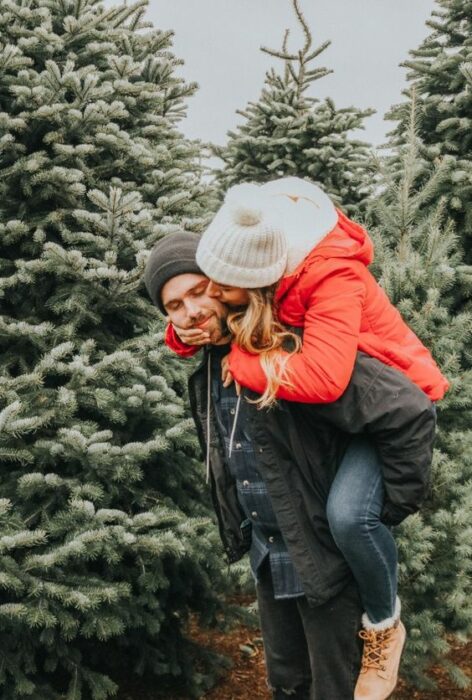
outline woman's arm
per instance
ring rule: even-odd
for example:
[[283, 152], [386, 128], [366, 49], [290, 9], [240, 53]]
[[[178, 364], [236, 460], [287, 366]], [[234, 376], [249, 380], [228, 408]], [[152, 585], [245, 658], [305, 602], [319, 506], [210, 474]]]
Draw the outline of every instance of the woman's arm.
[[[303, 338], [303, 345], [301, 351], [291, 356], [286, 365], [290, 387], [284, 386], [277, 391], [277, 398], [306, 403], [327, 403], [335, 401], [343, 394], [351, 377], [358, 347], [362, 311], [365, 295], [365, 285], [355, 266], [344, 261], [334, 266], [331, 260], [326, 266], [323, 274], [318, 268], [316, 276], [316, 286], [307, 298]], [[263, 393], [267, 383], [258, 355], [252, 355], [233, 345], [229, 357], [229, 368], [234, 378], [242, 385], [258, 393]], [[281, 350], [281, 355], [288, 355]]]

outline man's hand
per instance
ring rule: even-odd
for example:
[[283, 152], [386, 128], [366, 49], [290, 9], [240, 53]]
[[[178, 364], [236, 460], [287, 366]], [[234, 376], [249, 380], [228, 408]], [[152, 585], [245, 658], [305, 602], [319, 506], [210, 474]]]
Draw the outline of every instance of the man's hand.
[[241, 387], [239, 383], [235, 381], [231, 372], [229, 368], [229, 361], [226, 355], [222, 360], [221, 364], [222, 372], [221, 376], [223, 384], [225, 388], [229, 387], [234, 380], [237, 395], [239, 396], [241, 391]]
[[188, 345], [205, 345], [210, 343], [210, 336], [209, 332], [203, 330], [198, 328], [186, 329], [181, 328], [173, 324], [174, 329], [176, 333], [182, 342]]

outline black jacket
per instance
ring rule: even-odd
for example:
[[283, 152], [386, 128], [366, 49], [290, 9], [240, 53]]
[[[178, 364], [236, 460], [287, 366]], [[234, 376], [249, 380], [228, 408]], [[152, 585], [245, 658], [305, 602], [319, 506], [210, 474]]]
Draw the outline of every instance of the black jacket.
[[[359, 351], [350, 383], [340, 399], [330, 404], [301, 404], [279, 400], [276, 408], [268, 410], [253, 409], [252, 436], [259, 458], [258, 467], [267, 485], [279, 526], [309, 602], [316, 606], [330, 599], [345, 586], [352, 574], [332, 538], [326, 516], [326, 503], [331, 485], [352, 434], [363, 432], [370, 435], [382, 461], [386, 500], [382, 518], [388, 524], [396, 524], [418, 509], [428, 490], [435, 428], [435, 411], [432, 403], [425, 394], [400, 372]], [[208, 355], [189, 379], [190, 402], [202, 449], [209, 457], [211, 492], [222, 541], [229, 562], [237, 561], [249, 548], [251, 535], [237, 497], [236, 485], [230, 473], [215, 422], [212, 406], [207, 407], [208, 387]], [[211, 441], [207, 445], [208, 427]]]

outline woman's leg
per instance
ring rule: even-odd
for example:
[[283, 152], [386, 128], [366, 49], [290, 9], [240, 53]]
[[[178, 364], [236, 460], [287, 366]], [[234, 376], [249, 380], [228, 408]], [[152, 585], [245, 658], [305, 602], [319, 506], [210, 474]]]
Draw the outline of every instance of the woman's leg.
[[355, 700], [385, 700], [390, 697], [397, 683], [399, 665], [405, 640], [405, 629], [399, 619], [400, 609], [397, 593], [397, 552], [395, 543], [390, 531], [380, 520], [384, 497], [384, 492], [381, 466], [374, 447], [365, 436], [357, 436], [349, 446], [333, 483], [328, 500], [328, 517], [333, 536], [349, 564], [356, 579], [365, 611], [361, 621], [365, 629], [360, 632], [364, 645], [361, 669], [354, 693]]
[[357, 582], [368, 621], [376, 626], [381, 622], [390, 627], [399, 615], [399, 605], [397, 601], [397, 548], [389, 528], [379, 521], [384, 499], [384, 492], [381, 465], [374, 447], [366, 436], [356, 436], [348, 448], [332, 485], [327, 506], [327, 514], [334, 540], [349, 564]]

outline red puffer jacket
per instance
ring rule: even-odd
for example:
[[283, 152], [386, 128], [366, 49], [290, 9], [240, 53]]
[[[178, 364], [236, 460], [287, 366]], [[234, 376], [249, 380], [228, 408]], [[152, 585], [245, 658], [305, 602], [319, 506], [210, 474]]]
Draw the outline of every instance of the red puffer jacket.
[[[343, 394], [351, 378], [357, 351], [361, 350], [404, 373], [434, 401], [443, 397], [449, 385], [427, 349], [403, 320], [367, 267], [373, 260], [373, 244], [365, 230], [338, 211], [338, 222], [335, 228], [319, 242], [293, 273], [281, 279], [277, 290], [276, 301], [279, 318], [284, 324], [304, 328], [302, 350], [291, 357], [287, 364], [291, 387], [280, 387], [277, 393], [278, 398], [307, 403], [326, 403], [335, 401]], [[234, 378], [241, 384], [261, 394], [266, 388], [266, 378], [257, 355], [252, 355], [233, 345], [229, 357], [229, 365]], [[182, 344], [172, 330], [168, 330], [166, 343], [180, 354], [191, 354], [190, 347]]]

